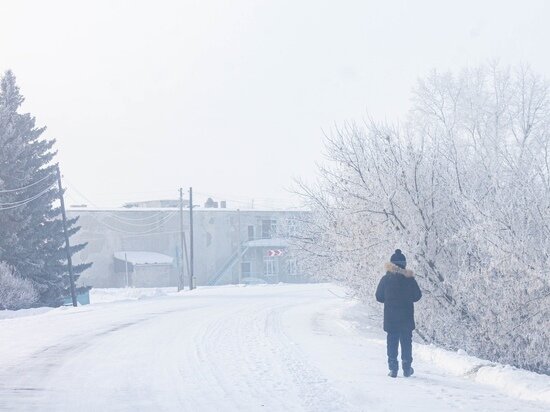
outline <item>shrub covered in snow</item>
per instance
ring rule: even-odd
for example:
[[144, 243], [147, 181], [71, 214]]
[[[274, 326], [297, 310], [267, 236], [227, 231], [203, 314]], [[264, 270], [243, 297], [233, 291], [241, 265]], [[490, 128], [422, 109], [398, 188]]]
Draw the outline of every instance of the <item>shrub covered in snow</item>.
[[16, 310], [32, 306], [38, 299], [38, 294], [30, 281], [17, 276], [13, 268], [9, 266], [4, 262], [0, 262], [0, 309]]
[[397, 125], [382, 124], [371, 120], [362, 125], [351, 124], [336, 130], [327, 139], [327, 155], [332, 162], [321, 169], [318, 185], [301, 184], [301, 190], [313, 212], [310, 221], [304, 223], [298, 242], [303, 262], [311, 270], [341, 281], [352, 288], [366, 301], [372, 301], [375, 287], [383, 271], [383, 265], [395, 248], [404, 250], [424, 292], [424, 299], [419, 303], [417, 313], [419, 331], [426, 340], [454, 349], [462, 348], [478, 356], [550, 374], [548, 351], [550, 332], [550, 101], [546, 82], [526, 68], [512, 70], [491, 66], [464, 70], [457, 75], [433, 73], [419, 83], [413, 94], [413, 106], [405, 123]]

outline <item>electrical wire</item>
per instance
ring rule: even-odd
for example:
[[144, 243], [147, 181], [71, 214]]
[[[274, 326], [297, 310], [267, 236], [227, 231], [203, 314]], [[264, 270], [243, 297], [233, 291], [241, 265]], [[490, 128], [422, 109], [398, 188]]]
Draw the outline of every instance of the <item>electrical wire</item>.
[[[94, 212], [90, 212], [85, 215], [88, 216], [100, 225], [101, 225], [112, 231], [128, 235], [136, 236], [147, 235], [160, 234], [164, 232], [157, 232], [161, 227], [162, 223], [163, 224], [175, 216], [178, 212], [174, 212], [176, 211], [170, 213], [161, 220], [156, 222], [156, 227], [147, 230], [134, 232], [122, 229], [111, 225], [99, 219], [94, 216]], [[68, 197], [75, 200], [70, 194]]]
[[[106, 217], [111, 218], [125, 225], [135, 227], [144, 227], [159, 226], [177, 213], [178, 212], [171, 212], [170, 214], [154, 222], [143, 224], [137, 224], [128, 222], [118, 218], [117, 216], [111, 214], [107, 214]], [[161, 214], [164, 212], [160, 212]]]
[[25, 190], [38, 184], [44, 181], [53, 176], [53, 174], [49, 174], [47, 175], [41, 179], [26, 186], [20, 187], [21, 188], [9, 189], [2, 189], [0, 190], [0, 194], [5, 193], [11, 193]]
[[[147, 220], [154, 219], [166, 213], [164, 211], [160, 211], [152, 215], [142, 218], [123, 218], [112, 213], [107, 213], [106, 216], [114, 219], [120, 222], [129, 226], [138, 227], [146, 227], [157, 226], [163, 223], [165, 220], [158, 221], [154, 221], [147, 223], [133, 223], [136, 222], [146, 222]], [[100, 209], [100, 207], [83, 194], [71, 183], [67, 182], [70, 187], [92, 206]], [[76, 200], [71, 195], [71, 199]], [[146, 211], [140, 210], [140, 212], [148, 212]], [[67, 181], [67, 179], [64, 180]]]
[[[135, 218], [123, 217], [113, 214], [112, 213], [112, 217], [116, 218], [120, 218], [121, 220], [125, 220], [135, 222], [133, 221], [137, 222], [151, 220], [158, 217], [162, 215], [166, 212], [162, 211], [159, 211], [155, 213], [156, 214], [146, 216], [141, 218]], [[143, 210], [136, 210], [136, 212], [143, 212], [147, 213], [149, 211]], [[125, 213], [123, 212], [122, 212], [120, 213]]]
[[[0, 204], [0, 211], [2, 211], [14, 209], [25, 205], [39, 198], [47, 193], [54, 187], [55, 183], [54, 183], [44, 190], [30, 198], [26, 199], [22, 201], [12, 203]], [[2, 207], [5, 206], [7, 207]]]
[[[112, 226], [98, 219], [91, 213], [89, 215], [94, 221], [112, 231], [128, 235], [132, 235], [136, 236], [141, 235], [147, 235], [160, 234], [164, 232], [157, 232], [162, 227], [159, 225], [154, 228], [148, 230], [136, 232], [132, 232]], [[166, 222], [176, 214], [176, 211], [166, 217], [162, 223]]]
[[[86, 213], [86, 216], [90, 216], [95, 222], [111, 231], [132, 237], [148, 236], [160, 234], [180, 233], [177, 231], [171, 232], [160, 232], [158, 231], [164, 223], [168, 221], [173, 217], [178, 214], [178, 211], [173, 211], [156, 221], [147, 222], [148, 220], [158, 218], [158, 216], [164, 215], [169, 210], [163, 211], [159, 211], [152, 215], [140, 218], [129, 218], [118, 215], [107, 210], [102, 213], [102, 220], [95, 217], [93, 212]], [[83, 199], [92, 206], [102, 210], [99, 206], [80, 191], [69, 181], [65, 177], [65, 181], [70, 188], [82, 198], [77, 199], [69, 194], [67, 196], [77, 203]], [[117, 223], [132, 228], [147, 228], [146, 230], [138, 231], [132, 231], [117, 227]], [[226, 199], [238, 203], [249, 204], [249, 202], [240, 201], [235, 199]], [[200, 195], [207, 196], [212, 196], [212, 193], [208, 193], [194, 192]], [[143, 213], [147, 213], [147, 209], [135, 212]], [[285, 211], [290, 208], [284, 208]], [[108, 219], [112, 219], [111, 223]]]
[[[126, 235], [125, 237], [136, 237], [151, 236], [160, 234], [179, 233], [179, 231], [170, 232], [162, 231], [164, 232], [158, 231], [161, 227], [161, 225], [165, 223], [177, 214], [177, 211], [173, 211], [158, 221], [145, 224], [138, 224], [131, 222], [125, 221], [125, 219], [108, 212], [105, 216], [107, 218], [113, 218], [114, 220], [126, 225], [134, 227], [150, 227], [152, 224], [156, 226], [147, 230], [135, 232], [119, 228], [114, 226], [99, 219], [94, 216], [94, 212], [90, 212], [85, 215], [88, 216], [97, 223], [111, 231]], [[94, 202], [84, 195], [71, 183], [67, 182], [70, 187], [82, 198], [84, 199], [93, 206], [99, 208]], [[152, 216], [155, 217], [167, 213], [163, 211], [161, 211]], [[75, 201], [79, 201], [69, 194], [66, 196]], [[140, 220], [138, 219], [127, 219], [130, 220]]]
[[242, 200], [236, 199], [231, 196], [227, 196], [223, 194], [217, 193], [207, 193], [196, 191], [194, 189], [194, 193], [206, 197], [213, 197], [221, 199], [235, 203], [244, 205], [249, 208], [253, 209], [258, 207], [263, 208], [277, 210], [288, 210], [299, 209], [299, 207], [288, 207], [289, 200], [287, 199], [266, 198], [258, 197], [251, 198], [250, 200]]
[[28, 201], [29, 201], [33, 200], [49, 191], [54, 185], [55, 184], [52, 184], [41, 192], [30, 197], [26, 199], [13, 202], [1, 203], [0, 204], [0, 208], [6, 206], [16, 206], [24, 204]]
[[[117, 222], [127, 226], [135, 227], [140, 228], [147, 228], [153, 226], [157, 226], [161, 224], [166, 220], [167, 220], [167, 217], [163, 217], [158, 219], [153, 222], [138, 224], [140, 223], [134, 223], [127, 221], [122, 218], [120, 218], [117, 216], [109, 214], [106, 214], [105, 216], [112, 219]], [[160, 213], [156, 215], [161, 215], [165, 213], [163, 212], [158, 212]], [[171, 213], [176, 214], [176, 211]]]
[[127, 234], [122, 237], [125, 239], [132, 238], [145, 237], [155, 235], [163, 235], [176, 234], [180, 235], [182, 233], [179, 231], [165, 231], [161, 232], [157, 232], [150, 234], [143, 234], [129, 235]]

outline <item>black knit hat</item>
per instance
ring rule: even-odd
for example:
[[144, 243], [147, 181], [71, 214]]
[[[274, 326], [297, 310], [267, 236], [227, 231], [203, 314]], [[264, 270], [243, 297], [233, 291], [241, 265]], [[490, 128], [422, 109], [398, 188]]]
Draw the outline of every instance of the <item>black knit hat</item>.
[[407, 264], [405, 255], [403, 255], [400, 249], [396, 249], [394, 254], [391, 256], [390, 261], [394, 264], [404, 269], [406, 268], [406, 264]]

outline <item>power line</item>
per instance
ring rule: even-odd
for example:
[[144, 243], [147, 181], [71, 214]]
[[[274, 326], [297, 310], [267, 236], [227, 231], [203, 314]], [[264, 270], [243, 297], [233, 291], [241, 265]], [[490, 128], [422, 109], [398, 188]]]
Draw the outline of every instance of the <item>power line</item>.
[[14, 202], [0, 203], [0, 207], [9, 206], [17, 206], [25, 203], [36, 198], [49, 191], [53, 186], [53, 183], [51, 186], [43, 190], [43, 191], [28, 198], [23, 200], [19, 200]]
[[0, 193], [11, 193], [25, 190], [38, 184], [54, 176], [51, 174], [49, 174], [47, 175], [41, 179], [26, 186], [20, 187], [21, 188], [9, 189], [4, 189], [0, 190]]
[[119, 220], [116, 216], [108, 214], [106, 217], [114, 218], [117, 221], [127, 226], [148, 228], [152, 226], [160, 226], [160, 225], [168, 220], [178, 212], [173, 211], [169, 214], [165, 216], [154, 222], [149, 223], [145, 224], [135, 224], [127, 222], [123, 220]]
[[[145, 228], [153, 226], [157, 226], [161, 224], [166, 220], [167, 220], [167, 217], [163, 217], [153, 222], [138, 224], [140, 223], [132, 223], [117, 216], [111, 214], [107, 214], [106, 217], [111, 218], [118, 222], [128, 226], [136, 227], [141, 228], [139, 227]], [[155, 216], [159, 216], [163, 214], [164, 214], [164, 212], [160, 212]], [[171, 213], [175, 215], [176, 212]], [[128, 219], [131, 220], [133, 219]]]
[[[142, 231], [138, 231], [134, 232], [115, 227], [98, 219], [94, 216], [94, 212], [89, 212], [87, 215], [97, 223], [103, 226], [112, 231], [124, 234], [135, 236], [151, 235], [156, 234], [161, 234], [165, 232], [158, 232], [162, 224], [166, 222], [171, 218], [175, 216], [179, 212], [173, 211], [160, 220], [155, 222], [156, 226], [148, 230]], [[75, 200], [70, 194], [68, 197]]]
[[[135, 232], [118, 228], [96, 218], [92, 212], [88, 214], [94, 221], [112, 231], [132, 236], [144, 236], [162, 233], [157, 231], [162, 225], [176, 215], [177, 211], [173, 211], [161, 219], [154, 222], [141, 224], [129, 222], [122, 218], [111, 213], [108, 213], [104, 216], [112, 218], [122, 224], [133, 227], [152, 227], [147, 230]], [[97, 207], [91, 200], [84, 195], [71, 183], [66, 181], [72, 189], [93, 206]], [[157, 216], [166, 213], [164, 212], [159, 212], [153, 216]], [[76, 200], [71, 195], [67, 195], [70, 199]], [[132, 221], [136, 219], [128, 219]]]
[[[155, 213], [156, 214], [146, 216], [141, 218], [136, 218], [122, 217], [112, 214], [112, 216], [118, 218], [123, 219], [129, 221], [144, 221], [156, 218], [161, 215], [165, 213], [164, 211], [159, 211]], [[146, 213], [149, 211], [145, 210], [136, 210], [136, 212]], [[92, 206], [96, 207], [95, 205]], [[120, 212], [123, 213], [125, 212]]]
[[[121, 198], [126, 203], [133, 203], [128, 201], [128, 197], [145, 196], [153, 194], [163, 194], [165, 198], [175, 199], [175, 197], [170, 193], [174, 191], [171, 189], [163, 189], [165, 190], [160, 190], [136, 192], [122, 192], [118, 191], [114, 194], [112, 192], [108, 193], [110, 199], [113, 199], [113, 194], [117, 198]], [[64, 178], [65, 182], [86, 201], [95, 207], [100, 208], [98, 204], [93, 202], [79, 191], [71, 181], [65, 177]], [[101, 194], [99, 198], [103, 197]], [[102, 194], [105, 195], [106, 193]]]
[[[47, 193], [53, 188], [54, 184], [53, 184], [41, 192], [27, 199], [20, 201], [11, 203], [1, 204], [0, 202], [0, 211], [2, 211], [14, 209], [25, 205], [39, 198]], [[5, 207], [2, 206], [7, 206]]]
[[148, 230], [134, 232], [115, 227], [100, 220], [93, 216], [93, 211], [87, 215], [89, 216], [100, 225], [101, 225], [112, 231], [124, 234], [135, 236], [159, 234], [164, 233], [158, 231], [161, 227], [162, 224], [166, 222], [177, 214], [177, 212], [173, 212], [166, 216], [163, 220], [159, 222], [157, 226]]
[[[150, 219], [153, 219], [164, 214], [165, 212], [161, 211], [147, 217], [141, 218], [124, 218], [116, 215], [112, 213], [107, 213], [106, 216], [118, 221], [129, 226], [138, 227], [144, 227], [157, 226], [163, 223], [167, 219], [163, 218], [159, 221], [154, 221], [147, 223], [133, 223], [137, 221], [142, 221], [144, 222]], [[65, 179], [69, 186], [85, 200], [91, 205], [99, 209], [99, 206], [92, 201], [76, 188], [73, 184], [69, 182]], [[69, 195], [72, 200], [78, 200]], [[140, 211], [138, 212], [148, 212], [146, 211]]]
[[[157, 231], [162, 227], [159, 225], [151, 229], [143, 231], [133, 232], [118, 228], [110, 225], [98, 219], [90, 212], [89, 216], [100, 225], [101, 225], [112, 231], [128, 235], [137, 236], [143, 236], [147, 235], [160, 234], [165, 233]], [[161, 224], [167, 221], [174, 216], [178, 212], [174, 212], [166, 217]]]
[[[229, 201], [236, 204], [240, 205], [244, 208], [263, 208], [277, 210], [297, 210], [303, 208], [299, 206], [289, 198], [278, 198], [256, 197], [248, 199], [243, 197], [224, 194], [217, 192], [194, 192], [197, 194], [206, 198], [211, 197]], [[84, 195], [65, 177], [65, 182], [84, 200], [91, 205], [95, 207], [100, 208], [99, 206]], [[145, 220], [152, 219], [153, 216], [141, 218], [135, 220]], [[119, 216], [113, 215], [115, 219], [117, 218], [121, 219], [134, 220], [129, 218], [123, 218]], [[167, 193], [167, 191], [158, 191], [158, 193]], [[292, 206], [288, 206], [293, 203], [295, 204]], [[155, 192], [146, 192], [150, 194]]]
[[181, 232], [178, 230], [174, 231], [168, 231], [156, 232], [148, 234], [122, 234], [124, 235], [123, 238], [134, 238], [151, 236], [156, 235], [165, 235], [178, 234]]
[[247, 206], [253, 209], [258, 207], [258, 206], [271, 209], [278, 210], [286, 210], [299, 209], [299, 206], [286, 206], [290, 203], [290, 199], [275, 198], [271, 198], [255, 197], [248, 200], [236, 199], [237, 196], [227, 196], [219, 193], [215, 193], [195, 192], [198, 194], [205, 197], [212, 197], [220, 199]]
[[[111, 218], [115, 221], [131, 227], [136, 227], [141, 228], [139, 227], [147, 228], [153, 226], [157, 226], [161, 224], [165, 221], [171, 216], [177, 212], [173, 211], [170, 215], [162, 217], [155, 221], [146, 223], [133, 223], [131, 222], [133, 219], [126, 220], [110, 213], [106, 213], [105, 216], [107, 218]], [[165, 214], [165, 212], [159, 212], [154, 216], [159, 216]]]

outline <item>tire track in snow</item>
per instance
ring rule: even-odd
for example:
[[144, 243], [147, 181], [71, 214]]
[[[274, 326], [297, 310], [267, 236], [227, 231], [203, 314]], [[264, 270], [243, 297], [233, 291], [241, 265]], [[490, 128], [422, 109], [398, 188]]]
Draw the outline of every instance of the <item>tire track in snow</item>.
[[306, 303], [295, 300], [290, 303], [272, 305], [273, 299], [229, 311], [215, 321], [208, 324], [196, 339], [194, 358], [187, 359], [186, 363], [193, 366], [210, 391], [204, 391], [198, 398], [218, 397], [226, 402], [225, 407], [229, 410], [250, 410], [251, 405], [273, 411], [303, 410], [308, 411], [324, 411], [345, 410], [345, 399], [335, 392], [326, 379], [322, 377], [319, 371], [304, 360], [304, 355], [285, 333], [280, 319], [288, 309]]
[[[267, 330], [274, 342], [278, 341], [279, 344], [275, 346], [280, 357], [288, 367], [299, 391], [299, 396], [303, 400], [306, 411], [326, 411], [347, 410], [345, 398], [340, 394], [336, 390], [323, 375], [319, 370], [307, 362], [305, 354], [299, 346], [287, 336], [282, 325], [282, 316], [284, 312], [280, 310], [274, 310], [269, 314], [268, 321], [269, 326]], [[288, 306], [285, 311], [291, 309]]]
[[[34, 411], [67, 410], [59, 405], [51, 406], [47, 398], [58, 397], [64, 390], [63, 385], [51, 384], [51, 380], [57, 378], [58, 372], [75, 374], [72, 378], [68, 378], [69, 382], [80, 378], [80, 371], [64, 367], [70, 361], [78, 358], [95, 347], [112, 338], [114, 334], [123, 333], [128, 329], [157, 319], [158, 317], [197, 309], [195, 306], [161, 311], [133, 314], [124, 321], [106, 325], [98, 330], [86, 331], [86, 333], [70, 335], [66, 340], [45, 347], [30, 355], [27, 359], [15, 366], [6, 369], [0, 372], [0, 410]], [[86, 392], [89, 388], [82, 388]], [[83, 371], [85, 365], [81, 365]]]
[[205, 325], [194, 339], [194, 351], [184, 362], [191, 367], [204, 383], [197, 394], [196, 399], [210, 400], [206, 403], [195, 405], [200, 410], [208, 410], [209, 405], [224, 404], [224, 410], [236, 411], [249, 410], [253, 406], [271, 411], [296, 410], [296, 404], [288, 401], [280, 393], [274, 396], [273, 379], [278, 366], [269, 357], [270, 353], [265, 350], [266, 341], [258, 333], [258, 323], [263, 324], [264, 317], [260, 304], [251, 305], [249, 301], [246, 306], [232, 307]]

